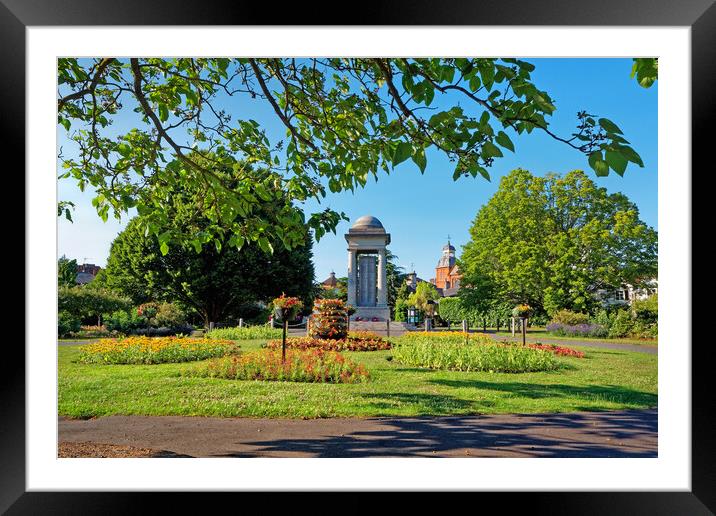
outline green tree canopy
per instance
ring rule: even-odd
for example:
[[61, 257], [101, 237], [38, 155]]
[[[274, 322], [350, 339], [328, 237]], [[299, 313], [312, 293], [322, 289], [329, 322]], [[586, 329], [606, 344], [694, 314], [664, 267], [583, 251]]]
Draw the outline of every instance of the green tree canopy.
[[107, 263], [105, 281], [107, 286], [132, 298], [136, 304], [152, 300], [175, 301], [199, 314], [206, 324], [242, 316], [258, 302], [266, 303], [283, 293], [302, 298], [305, 306], [311, 306], [314, 276], [310, 235], [306, 231], [304, 245], [288, 250], [280, 246], [270, 256], [256, 246], [245, 246], [240, 250], [227, 245], [202, 248], [199, 253], [189, 244], [172, 246], [166, 254], [162, 253], [156, 239], [146, 233], [139, 220], [135, 217], [113, 242]]
[[415, 306], [423, 312], [430, 314], [430, 306], [432, 305], [431, 301], [436, 301], [441, 298], [436, 287], [436, 286], [428, 282], [421, 282], [417, 284], [415, 292], [408, 297], [408, 301], [409, 305]]
[[[214, 195], [199, 185], [189, 186], [177, 181], [171, 188], [163, 186], [155, 193], [166, 192], [169, 201], [164, 212], [141, 215], [133, 219], [112, 244], [103, 281], [108, 287], [123, 293], [138, 303], [154, 300], [176, 301], [199, 314], [207, 324], [231, 317], [243, 316], [242, 312], [260, 301], [266, 303], [283, 293], [303, 298], [304, 306], [311, 306], [314, 292], [314, 270], [312, 262], [312, 239], [309, 231], [303, 226], [300, 241], [292, 235], [290, 247], [279, 242], [275, 249], [264, 235], [249, 245], [234, 246], [237, 235], [223, 230], [219, 221], [202, 209]], [[247, 224], [265, 227], [265, 219], [278, 216], [286, 207], [286, 196], [270, 192]], [[211, 172], [231, 189], [241, 188], [241, 179], [236, 177], [236, 168], [214, 167]], [[192, 233], [199, 241], [185, 241], [169, 247], [167, 242], [180, 232]], [[258, 178], [264, 177], [264, 173], [243, 165], [242, 173]], [[213, 239], [211, 247], [201, 245], [211, 230], [222, 239]], [[159, 238], [154, 238], [151, 233], [159, 234]]]
[[64, 255], [58, 259], [58, 285], [60, 286], [71, 287], [77, 284], [76, 278], [77, 280], [78, 265], [76, 259], [71, 260]]
[[579, 311], [590, 311], [597, 301], [593, 295], [600, 288], [615, 288], [624, 283], [637, 285], [657, 275], [657, 232], [639, 219], [638, 208], [621, 193], [608, 194], [606, 189], [598, 187], [581, 171], [572, 171], [563, 176], [552, 174], [545, 177], [537, 177], [524, 170], [519, 169], [502, 178], [498, 191], [479, 211], [470, 229], [471, 240], [466, 245], [459, 261], [463, 274], [462, 287], [469, 298], [473, 289], [485, 299], [494, 298], [512, 303], [525, 302], [538, 310], [554, 311], [563, 308]]
[[71, 287], [63, 286], [59, 288], [58, 297], [58, 311], [67, 313], [79, 319], [97, 318], [99, 324], [101, 316], [120, 310], [127, 309], [131, 304], [130, 300], [115, 293], [106, 290], [84, 286], [75, 286]]
[[[201, 246], [218, 242], [239, 248], [246, 242], [258, 242], [265, 251], [280, 242], [287, 248], [301, 244], [306, 226], [319, 238], [327, 231], [333, 231], [344, 214], [328, 209], [305, 216], [301, 208], [306, 199], [322, 199], [328, 191], [353, 190], [410, 158], [422, 173], [427, 165], [426, 150], [439, 149], [455, 163], [452, 179], [479, 175], [489, 179], [489, 168], [506, 150], [515, 151], [510, 135], [541, 131], [583, 154], [598, 175], [607, 175], [610, 169], [622, 175], [629, 162], [644, 166], [615, 123], [582, 110], [578, 115], [574, 131], [560, 136], [550, 129], [549, 118], [555, 111], [555, 101], [532, 81], [533, 63], [511, 58], [269, 58], [265, 59], [169, 58], [58, 58], [58, 123], [65, 128], [77, 151], [59, 157], [62, 168], [60, 178], [73, 178], [81, 189], [91, 187], [97, 193], [92, 203], [103, 220], [135, 208], [148, 222], [148, 230], [159, 238], [162, 253], [173, 243]], [[168, 234], [161, 229], [172, 191], [178, 184], [208, 192], [201, 210], [211, 222], [200, 235], [178, 226]], [[238, 97], [264, 102], [286, 130], [284, 138], [271, 142], [262, 126], [246, 114], [245, 103], [235, 102]], [[57, 211], [69, 217], [73, 205], [61, 200]], [[445, 97], [448, 108], [436, 108], [433, 103], [437, 96]], [[232, 178], [215, 174], [216, 167], [232, 171]], [[270, 212], [261, 208], [268, 201], [278, 208]], [[247, 167], [264, 169], [258, 176]]]

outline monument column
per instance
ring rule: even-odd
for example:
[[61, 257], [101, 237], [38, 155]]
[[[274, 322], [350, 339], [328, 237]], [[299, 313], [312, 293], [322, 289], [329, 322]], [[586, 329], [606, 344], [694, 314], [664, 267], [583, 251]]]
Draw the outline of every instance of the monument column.
[[387, 306], [387, 280], [386, 257], [386, 250], [384, 248], [378, 250], [377, 283], [377, 306]]
[[347, 293], [347, 304], [349, 305], [356, 306], [356, 302], [357, 280], [356, 282], [357, 271], [356, 250], [348, 248], [348, 260]]

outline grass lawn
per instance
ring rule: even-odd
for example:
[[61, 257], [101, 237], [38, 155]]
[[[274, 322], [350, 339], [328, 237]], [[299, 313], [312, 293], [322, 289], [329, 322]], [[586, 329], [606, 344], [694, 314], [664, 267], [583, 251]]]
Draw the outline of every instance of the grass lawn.
[[[361, 352], [345, 352], [347, 356], [366, 365], [372, 378], [361, 384], [319, 384], [230, 380], [180, 376], [182, 371], [195, 367], [198, 363], [147, 365], [84, 365], [73, 362], [80, 352], [80, 346], [59, 346], [59, 416], [88, 417], [118, 414], [312, 418], [323, 417], [417, 416], [460, 415], [491, 413], [528, 413], [647, 408], [657, 406], [657, 355], [592, 348], [575, 348], [587, 352], [584, 359], [558, 357], [568, 368], [551, 372], [518, 374], [436, 371], [411, 368], [390, 360], [391, 351]], [[242, 350], [258, 349], [263, 341], [242, 341]]]

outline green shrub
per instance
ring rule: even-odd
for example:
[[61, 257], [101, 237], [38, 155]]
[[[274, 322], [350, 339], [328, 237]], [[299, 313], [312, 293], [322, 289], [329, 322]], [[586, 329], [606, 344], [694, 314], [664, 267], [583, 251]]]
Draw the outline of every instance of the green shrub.
[[282, 329], [263, 325], [261, 326], [250, 326], [223, 328], [214, 329], [206, 333], [208, 338], [217, 339], [242, 340], [273, 339], [281, 338], [282, 334]]
[[62, 338], [72, 333], [79, 331], [81, 326], [81, 320], [77, 317], [65, 311], [60, 311], [58, 314], [58, 336]]
[[517, 373], [554, 370], [559, 367], [560, 363], [551, 352], [522, 346], [514, 344], [494, 343], [475, 344], [451, 343], [427, 337], [405, 341], [400, 337], [393, 344], [393, 355], [396, 360], [405, 365], [435, 369], [465, 371], [485, 371], [511, 373]]
[[394, 320], [399, 322], [403, 322], [407, 321], [407, 313], [409, 305], [406, 299], [398, 299], [395, 301], [394, 314]]
[[554, 324], [559, 324], [569, 326], [574, 326], [589, 323], [589, 315], [585, 313], [579, 313], [566, 309], [562, 309], [554, 313], [550, 322]]
[[637, 318], [642, 319], [648, 322], [656, 322], [658, 319], [658, 295], [656, 294], [642, 300], [635, 300], [632, 305], [632, 308]]
[[73, 287], [63, 287], [58, 290], [58, 307], [60, 312], [66, 312], [80, 319], [87, 319], [94, 318], [120, 310], [127, 310], [131, 305], [130, 300], [122, 297], [112, 292], [87, 286], [77, 286]]
[[550, 321], [549, 317], [544, 314], [534, 314], [529, 318], [528, 322], [528, 326], [546, 326]]
[[609, 329], [609, 338], [620, 338], [629, 336], [632, 332], [634, 328], [634, 322], [630, 310], [626, 309], [620, 309], [614, 313], [611, 319], [611, 323]]
[[187, 321], [186, 314], [174, 303], [163, 302], [158, 305], [156, 314], [154, 317], [154, 321], [158, 327], [167, 327], [171, 328], [185, 326]]
[[265, 350], [217, 359], [189, 373], [200, 376], [240, 380], [288, 381], [298, 382], [349, 383], [361, 382], [368, 379], [368, 374], [363, 365], [356, 363], [337, 352], [313, 349], [311, 350], [286, 350], [286, 361], [282, 362], [281, 351]]
[[105, 327], [110, 331], [116, 331], [126, 335], [137, 329], [146, 327], [146, 322], [144, 318], [138, 315], [135, 309], [128, 310], [120, 310], [113, 312], [105, 317]]

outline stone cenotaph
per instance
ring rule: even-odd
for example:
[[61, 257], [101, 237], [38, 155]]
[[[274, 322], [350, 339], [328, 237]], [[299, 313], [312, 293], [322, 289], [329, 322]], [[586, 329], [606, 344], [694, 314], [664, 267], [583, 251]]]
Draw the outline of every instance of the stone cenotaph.
[[347, 303], [355, 307], [357, 312], [350, 319], [387, 321], [390, 317], [390, 311], [387, 302], [387, 290], [386, 247], [390, 242], [390, 236], [378, 219], [369, 215], [359, 217], [345, 236], [348, 246], [348, 266]]

